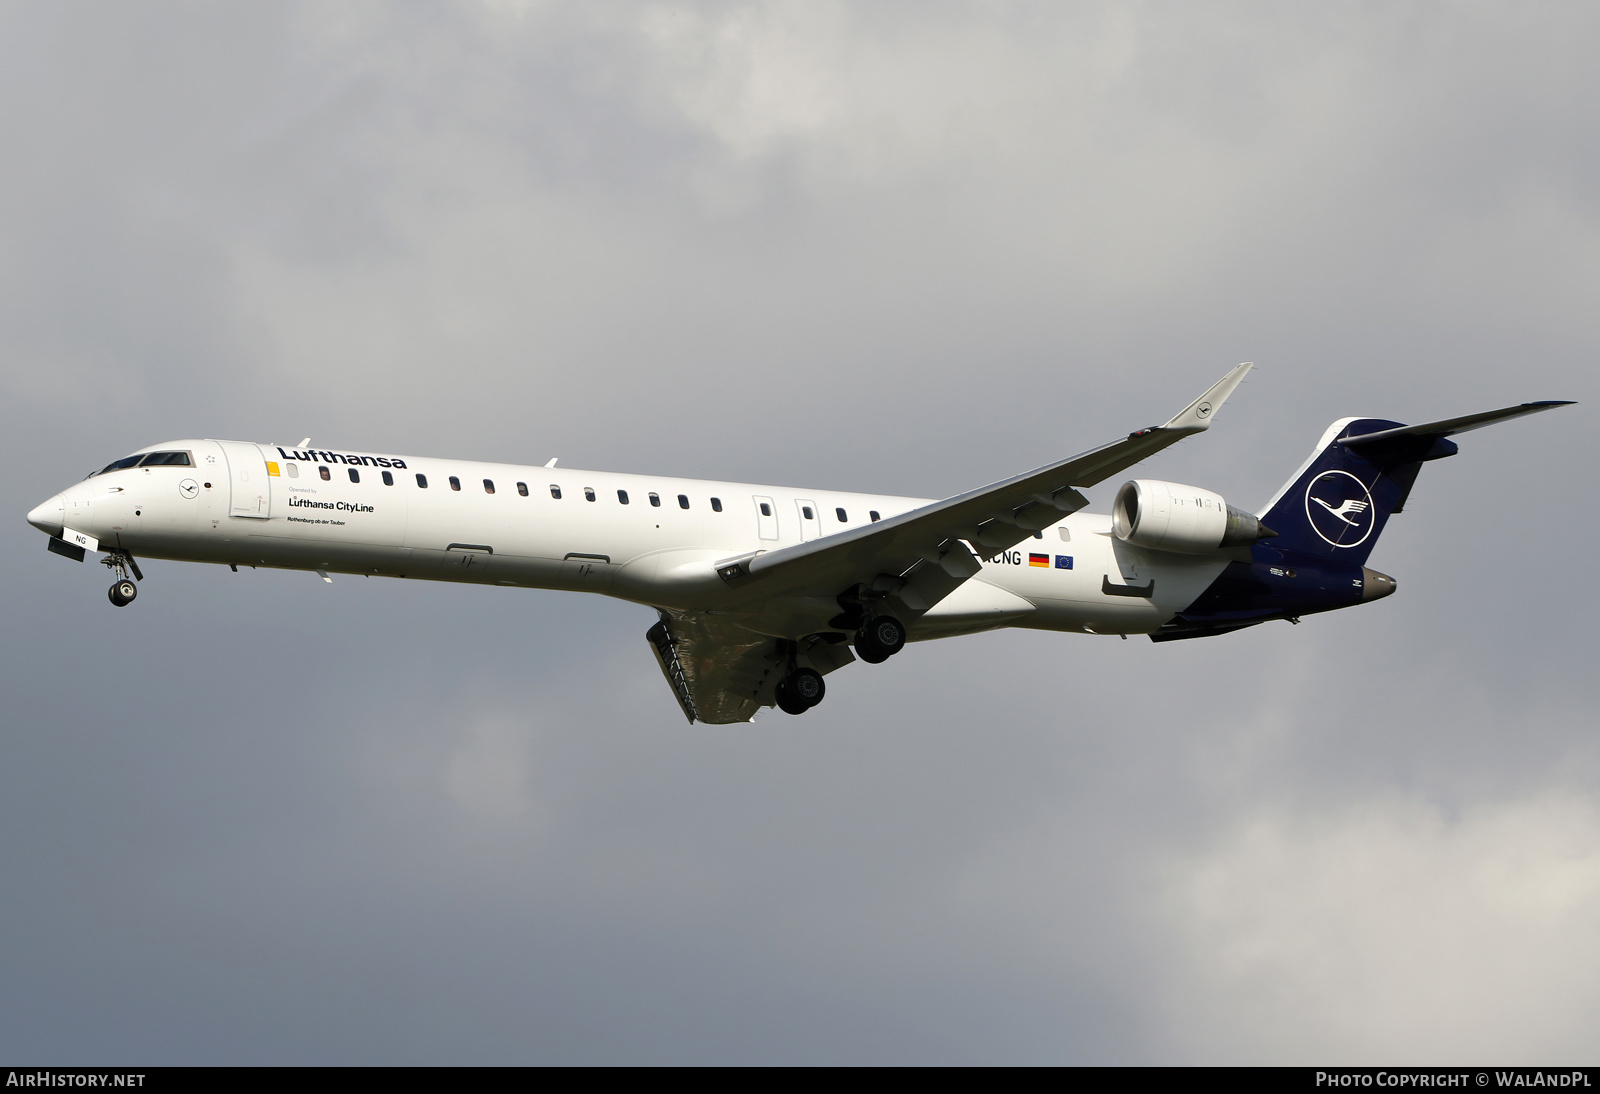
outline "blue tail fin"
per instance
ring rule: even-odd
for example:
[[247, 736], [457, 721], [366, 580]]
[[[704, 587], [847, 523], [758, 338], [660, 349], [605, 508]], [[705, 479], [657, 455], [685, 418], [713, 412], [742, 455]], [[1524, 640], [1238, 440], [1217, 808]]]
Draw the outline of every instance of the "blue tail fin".
[[1369, 556], [1390, 515], [1401, 510], [1423, 462], [1456, 454], [1457, 445], [1438, 435], [1396, 436], [1391, 432], [1404, 428], [1401, 423], [1373, 418], [1345, 418], [1331, 425], [1306, 463], [1267, 506], [1260, 519], [1278, 535], [1268, 543], [1275, 549], [1362, 565]]
[[1304, 466], [1269, 503], [1259, 519], [1279, 535], [1271, 543], [1272, 548], [1360, 565], [1366, 561], [1390, 514], [1400, 512], [1423, 462], [1454, 455], [1459, 448], [1447, 437], [1507, 420], [1571, 404], [1566, 401], [1542, 400], [1450, 419], [1409, 426], [1381, 419], [1345, 418], [1331, 425]]
[[1364, 566], [1390, 515], [1401, 511], [1423, 462], [1454, 455], [1458, 449], [1448, 436], [1570, 403], [1545, 400], [1416, 426], [1369, 418], [1345, 418], [1331, 424], [1306, 462], [1263, 510], [1258, 518], [1274, 535], [1250, 547], [1250, 561], [1234, 560], [1202, 595], [1150, 637], [1158, 642], [1220, 634], [1273, 619], [1290, 619], [1379, 599], [1395, 591], [1394, 580]]

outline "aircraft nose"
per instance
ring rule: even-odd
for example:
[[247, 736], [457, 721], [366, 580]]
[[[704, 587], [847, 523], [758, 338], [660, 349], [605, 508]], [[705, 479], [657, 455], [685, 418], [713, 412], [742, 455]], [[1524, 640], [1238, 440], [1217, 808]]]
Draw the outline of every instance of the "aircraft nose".
[[27, 517], [28, 523], [34, 527], [54, 537], [60, 537], [63, 532], [63, 521], [64, 501], [62, 495], [57, 495], [30, 511]]

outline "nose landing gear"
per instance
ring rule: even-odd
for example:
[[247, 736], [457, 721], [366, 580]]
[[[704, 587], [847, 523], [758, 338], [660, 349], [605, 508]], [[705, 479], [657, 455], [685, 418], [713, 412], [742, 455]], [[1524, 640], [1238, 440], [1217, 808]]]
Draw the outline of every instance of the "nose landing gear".
[[102, 564], [113, 570], [119, 579], [113, 583], [108, 592], [108, 598], [113, 605], [119, 607], [126, 606], [136, 598], [138, 590], [133, 578], [142, 580], [143, 576], [136, 562], [128, 552], [114, 549], [102, 560]]

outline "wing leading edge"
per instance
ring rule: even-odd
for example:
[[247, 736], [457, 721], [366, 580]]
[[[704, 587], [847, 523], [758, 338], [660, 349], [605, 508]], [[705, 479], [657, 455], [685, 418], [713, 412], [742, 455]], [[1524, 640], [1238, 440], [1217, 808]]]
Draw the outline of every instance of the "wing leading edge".
[[1011, 547], [1089, 504], [1077, 488], [1095, 485], [1184, 438], [1206, 430], [1216, 412], [1253, 366], [1240, 364], [1165, 424], [1140, 430], [1093, 450], [879, 522], [779, 550], [727, 560], [716, 566], [726, 584], [762, 599], [787, 596], [837, 596], [857, 585], [896, 598], [909, 616], [920, 615], [981, 568], [977, 557], [967, 545], [997, 552]]

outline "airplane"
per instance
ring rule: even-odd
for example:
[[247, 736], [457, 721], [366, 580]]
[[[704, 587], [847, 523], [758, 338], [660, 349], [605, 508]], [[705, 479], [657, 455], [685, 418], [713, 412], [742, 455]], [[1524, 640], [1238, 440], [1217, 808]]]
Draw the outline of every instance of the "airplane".
[[48, 551], [81, 562], [92, 551], [116, 574], [108, 599], [121, 608], [137, 597], [141, 558], [312, 571], [330, 583], [334, 573], [592, 592], [651, 606], [658, 616], [645, 637], [689, 723], [747, 723], [766, 707], [800, 715], [823, 701], [826, 675], [856, 661], [880, 664], [912, 642], [1011, 627], [1170, 641], [1206, 637], [1376, 601], [1396, 591], [1396, 580], [1364, 565], [1390, 516], [1402, 511], [1422, 464], [1457, 454], [1452, 435], [1571, 403], [1547, 400], [1418, 425], [1365, 417], [1343, 417], [1328, 427], [1303, 465], [1257, 514], [1238, 509], [1210, 490], [1161, 480], [1133, 479], [1120, 485], [1109, 515], [1090, 514], [1082, 491], [1201, 431], [1253, 366], [1241, 363], [1173, 418], [1072, 457], [942, 500], [569, 469], [413, 457], [216, 439], [166, 441], [114, 461], [29, 512], [29, 523], [49, 536]]

